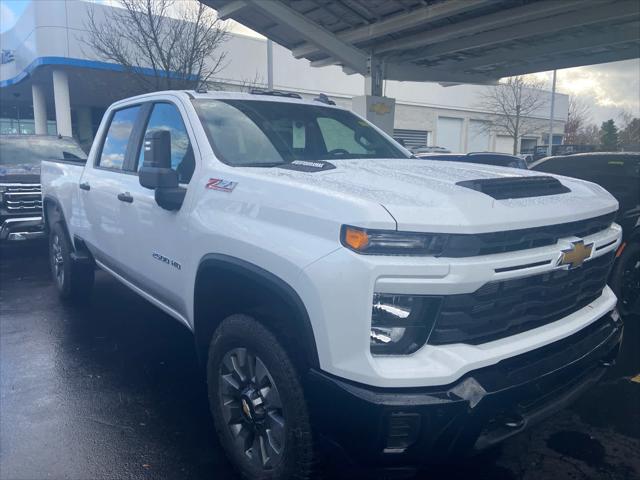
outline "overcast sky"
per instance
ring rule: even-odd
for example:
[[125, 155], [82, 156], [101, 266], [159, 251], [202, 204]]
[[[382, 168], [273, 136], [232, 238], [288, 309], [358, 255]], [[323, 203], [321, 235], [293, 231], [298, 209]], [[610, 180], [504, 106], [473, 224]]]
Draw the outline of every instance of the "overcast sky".
[[[623, 111], [629, 112], [636, 117], [640, 117], [640, 59], [559, 70], [557, 77], [557, 91], [576, 96], [589, 107], [592, 121], [598, 125], [609, 118], [613, 118], [617, 123], [621, 122], [620, 116]], [[0, 33], [12, 27], [30, 0], [0, 0]], [[248, 34], [259, 35], [232, 21], [230, 30]], [[542, 80], [546, 81], [549, 88], [551, 87], [551, 72], [542, 72], [535, 75]], [[114, 4], [119, 0], [89, 0], [94, 1]]]

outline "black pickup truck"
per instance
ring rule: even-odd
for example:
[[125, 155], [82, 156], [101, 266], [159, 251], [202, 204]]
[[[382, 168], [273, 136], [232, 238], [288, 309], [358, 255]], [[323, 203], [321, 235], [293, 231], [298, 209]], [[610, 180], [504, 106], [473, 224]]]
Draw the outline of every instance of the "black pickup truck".
[[547, 157], [532, 164], [530, 168], [537, 171], [568, 176], [590, 181], [598, 184], [610, 192], [618, 201], [620, 205], [616, 220], [623, 228], [623, 241], [616, 254], [616, 260], [609, 281], [611, 287], [619, 298], [619, 309], [622, 314], [640, 313], [640, 152], [594, 152], [561, 156]]
[[40, 177], [40, 165], [42, 160], [49, 159], [86, 160], [86, 155], [74, 139], [60, 136], [28, 135], [1, 135], [0, 140], [0, 242], [26, 240], [44, 237]]

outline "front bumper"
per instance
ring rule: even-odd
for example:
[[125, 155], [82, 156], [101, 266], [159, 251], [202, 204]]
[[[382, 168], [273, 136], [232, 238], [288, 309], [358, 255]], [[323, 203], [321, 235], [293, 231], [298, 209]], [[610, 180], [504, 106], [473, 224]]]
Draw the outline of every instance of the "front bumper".
[[0, 241], [17, 241], [43, 238], [45, 235], [44, 225], [42, 216], [31, 216], [29, 217], [11, 217], [4, 219], [1, 224], [0, 229]]
[[622, 339], [623, 325], [617, 314], [610, 313], [576, 333], [555, 343], [471, 372], [452, 384], [440, 387], [391, 389], [369, 387], [339, 379], [317, 371], [310, 372], [306, 385], [313, 418], [318, 430], [324, 438], [342, 447], [350, 457], [362, 464], [379, 467], [416, 466], [431, 462], [443, 461], [476, 450], [481, 450], [497, 443], [563, 408], [602, 377], [607, 367], [614, 363]]

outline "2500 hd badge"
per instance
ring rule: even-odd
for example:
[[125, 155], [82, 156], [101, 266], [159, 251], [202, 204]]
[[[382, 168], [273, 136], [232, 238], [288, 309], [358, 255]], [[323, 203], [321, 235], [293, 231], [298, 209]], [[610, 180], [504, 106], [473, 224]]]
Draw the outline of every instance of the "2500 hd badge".
[[169, 265], [170, 265], [179, 270], [181, 270], [182, 267], [180, 263], [174, 260], [170, 259], [165, 256], [155, 252], [151, 254], [153, 258]]

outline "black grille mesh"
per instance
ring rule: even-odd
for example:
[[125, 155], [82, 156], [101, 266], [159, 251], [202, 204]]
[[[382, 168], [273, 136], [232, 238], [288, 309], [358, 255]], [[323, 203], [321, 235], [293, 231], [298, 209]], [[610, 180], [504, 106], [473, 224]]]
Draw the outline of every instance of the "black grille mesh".
[[614, 252], [605, 255], [584, 263], [581, 267], [573, 270], [555, 270], [539, 275], [488, 283], [473, 293], [444, 296], [441, 309], [428, 342], [435, 345], [455, 343], [480, 344], [506, 337], [556, 321], [582, 308], [599, 297], [604, 289], [613, 260]]
[[559, 239], [574, 236], [582, 238], [604, 230], [610, 227], [615, 217], [615, 212], [589, 219], [566, 223], [525, 229], [479, 234], [452, 234], [448, 236], [447, 243], [443, 251], [439, 256], [444, 257], [458, 258], [516, 251], [556, 244]]

